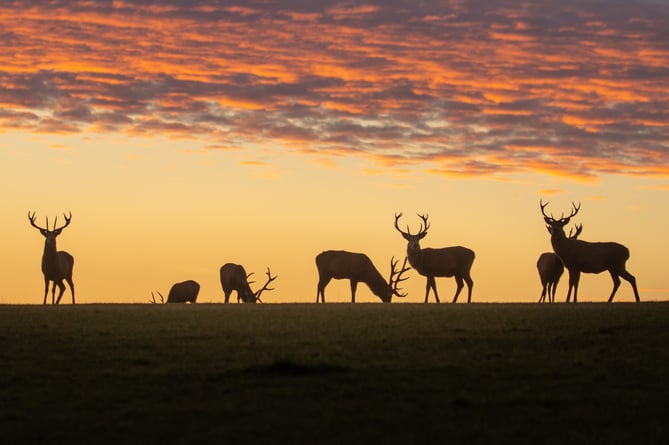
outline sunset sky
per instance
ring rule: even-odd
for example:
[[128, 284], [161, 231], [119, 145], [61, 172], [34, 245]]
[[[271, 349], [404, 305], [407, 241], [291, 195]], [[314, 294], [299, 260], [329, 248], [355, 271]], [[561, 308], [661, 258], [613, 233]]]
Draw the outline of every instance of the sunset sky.
[[[71, 210], [72, 222], [58, 239], [58, 248], [74, 255], [77, 302], [149, 302], [151, 290], [167, 293], [172, 283], [192, 278], [202, 285], [199, 302], [222, 302], [218, 271], [224, 262], [242, 263], [260, 285], [267, 265], [277, 277], [276, 290], [263, 296], [265, 302], [315, 302], [317, 277], [314, 259], [321, 250], [340, 249], [367, 253], [385, 277], [391, 257], [405, 257], [406, 243], [393, 226], [395, 212], [404, 212], [403, 223], [418, 229], [418, 213], [428, 213], [431, 227], [422, 247], [467, 246], [475, 251], [473, 302], [537, 301], [541, 290], [536, 267], [538, 255], [552, 248], [539, 208], [540, 197], [550, 201], [547, 212], [568, 212], [572, 201], [582, 204], [574, 223], [583, 224], [582, 240], [622, 242], [631, 250], [628, 270], [636, 276], [642, 300], [669, 300], [667, 220], [669, 211], [669, 2], [657, 0], [421, 1], [245, 1], [150, 0], [104, 1], [5, 1], [0, 8], [0, 152], [2, 279], [0, 303], [42, 303], [42, 236], [28, 224], [27, 211], [36, 211], [39, 224]], [[581, 276], [580, 301], [606, 301], [612, 285], [609, 274]], [[404, 287], [408, 302], [423, 302], [425, 279], [412, 270]], [[333, 281], [326, 289], [327, 302], [350, 302], [349, 282]], [[454, 279], [436, 280], [442, 301], [452, 300]], [[623, 280], [615, 301], [633, 301], [631, 287]], [[360, 285], [358, 302], [381, 301]], [[563, 302], [568, 288], [565, 272], [556, 297]], [[63, 301], [72, 302], [68, 288]]]

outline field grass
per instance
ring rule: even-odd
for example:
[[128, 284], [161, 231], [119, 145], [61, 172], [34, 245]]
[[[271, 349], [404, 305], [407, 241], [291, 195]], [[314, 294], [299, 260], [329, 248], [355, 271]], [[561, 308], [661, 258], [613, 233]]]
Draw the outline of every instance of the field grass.
[[669, 400], [669, 303], [635, 304], [481, 304], [463, 305], [383, 304], [142, 305], [0, 306], [0, 436], [3, 443], [344, 443], [608, 443], [664, 443], [669, 433], [666, 404]]

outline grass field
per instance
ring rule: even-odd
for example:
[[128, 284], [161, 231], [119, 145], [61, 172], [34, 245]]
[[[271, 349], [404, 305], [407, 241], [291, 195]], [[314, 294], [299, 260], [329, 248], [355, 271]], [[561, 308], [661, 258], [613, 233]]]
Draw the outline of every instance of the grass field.
[[669, 434], [667, 403], [669, 399], [669, 303], [635, 304], [481, 304], [463, 305], [383, 304], [143, 305], [0, 306], [0, 436], [3, 443], [345, 443], [608, 443], [664, 443]]

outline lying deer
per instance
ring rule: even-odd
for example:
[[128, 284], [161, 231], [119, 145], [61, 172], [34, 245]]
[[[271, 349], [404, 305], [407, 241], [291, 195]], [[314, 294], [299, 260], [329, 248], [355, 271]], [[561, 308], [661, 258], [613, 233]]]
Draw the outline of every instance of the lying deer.
[[[182, 282], [176, 283], [172, 286], [168, 294], [167, 303], [196, 303], [200, 288], [200, 284], [193, 280], [188, 280]], [[158, 291], [161, 303], [164, 302], [164, 296]], [[155, 297], [152, 291], [152, 303], [157, 303]]]

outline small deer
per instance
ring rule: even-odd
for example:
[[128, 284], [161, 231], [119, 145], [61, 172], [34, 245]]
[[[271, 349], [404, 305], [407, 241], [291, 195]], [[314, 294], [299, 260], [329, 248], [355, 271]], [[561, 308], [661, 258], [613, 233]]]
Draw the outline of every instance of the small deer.
[[350, 283], [352, 303], [355, 303], [355, 296], [358, 282], [364, 282], [372, 292], [385, 303], [390, 302], [393, 296], [403, 297], [407, 295], [399, 292], [398, 285], [407, 278], [402, 278], [402, 274], [408, 270], [406, 257], [402, 267], [398, 272], [396, 269], [398, 262], [392, 258], [390, 276], [387, 282], [381, 275], [367, 255], [345, 251], [328, 250], [317, 255], [315, 260], [319, 276], [316, 303], [320, 300], [325, 303], [324, 290], [331, 279], [349, 279]]
[[555, 219], [552, 215], [548, 216], [545, 212], [545, 207], [550, 203], [540, 200], [541, 211], [548, 229], [551, 234], [551, 243], [555, 252], [561, 259], [569, 273], [569, 288], [566, 301], [569, 302], [572, 290], [574, 290], [574, 300], [576, 304], [578, 286], [581, 273], [593, 273], [597, 274], [607, 270], [613, 279], [613, 287], [608, 302], [612, 302], [620, 283], [620, 276], [630, 283], [634, 292], [636, 302], [640, 301], [635, 277], [626, 270], [625, 264], [630, 255], [626, 246], [613, 242], [588, 242], [576, 239], [570, 239], [565, 235], [564, 226], [580, 211], [580, 203], [577, 207], [573, 202], [571, 214], [566, 217], [562, 215], [560, 219]]
[[[49, 282], [53, 282], [52, 291], [52, 304], [59, 304], [65, 291], [64, 279], [68, 283], [72, 294], [72, 304], [75, 304], [75, 292], [72, 278], [74, 261], [73, 256], [64, 251], [57, 251], [56, 244], [56, 237], [70, 224], [72, 216], [70, 212], [69, 216], [63, 214], [66, 223], [61, 227], [57, 227], [57, 216], [54, 222], [54, 230], [49, 230], [48, 216], [46, 219], [46, 228], [42, 228], [35, 223], [36, 213], [32, 213], [28, 212], [28, 218], [32, 226], [38, 229], [45, 238], [44, 250], [42, 260], [42, 272], [44, 276], [45, 288], [43, 304], [46, 304], [47, 297], [49, 286]], [[57, 285], [59, 289], [59, 296], [55, 300], [55, 291]]]
[[[564, 270], [564, 266], [559, 256], [553, 252], [543, 252], [540, 256], [537, 262], [537, 267], [542, 285], [542, 292], [539, 300], [539, 304], [545, 301], [553, 303], [555, 298], [556, 289]], [[577, 239], [582, 230], [582, 225], [577, 225], [574, 235], [570, 229], [569, 239]]]
[[253, 273], [247, 274], [242, 265], [227, 263], [220, 268], [220, 279], [224, 295], [224, 303], [228, 304], [230, 295], [233, 291], [237, 291], [237, 302], [251, 303], [262, 302], [260, 298], [262, 292], [266, 290], [270, 291], [275, 289], [267, 286], [272, 282], [279, 276], [272, 276], [268, 266], [266, 273], [268, 279], [262, 288], [255, 292], [251, 290], [250, 286], [253, 282], [249, 282], [248, 279]]
[[419, 241], [426, 236], [429, 227], [428, 216], [418, 214], [422, 221], [421, 226], [417, 234], [411, 234], [408, 224], [406, 233], [399, 228], [398, 221], [403, 213], [395, 214], [395, 227], [408, 242], [407, 249], [407, 256], [412, 267], [420, 274], [427, 277], [426, 291], [424, 303], [427, 303], [430, 289], [434, 291], [436, 302], [440, 302], [436, 287], [435, 277], [455, 277], [457, 288], [452, 302], [456, 303], [465, 281], [468, 287], [468, 296], [467, 303], [471, 302], [473, 283], [470, 272], [476, 254], [466, 247], [456, 246], [441, 248], [427, 248], [421, 249]]
[[[171, 287], [166, 303], [195, 303], [200, 290], [200, 284], [193, 280], [188, 280], [176, 283]], [[160, 297], [160, 302], [164, 303], [164, 296], [159, 292], [157, 293]], [[152, 303], [157, 303], [152, 291]]]

